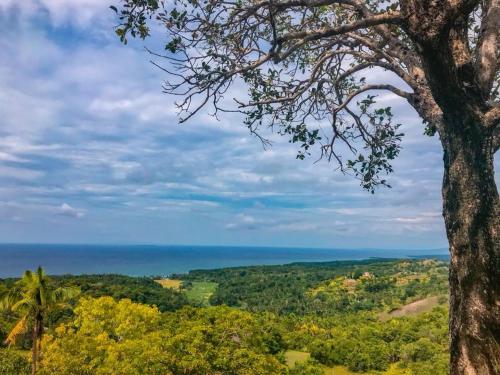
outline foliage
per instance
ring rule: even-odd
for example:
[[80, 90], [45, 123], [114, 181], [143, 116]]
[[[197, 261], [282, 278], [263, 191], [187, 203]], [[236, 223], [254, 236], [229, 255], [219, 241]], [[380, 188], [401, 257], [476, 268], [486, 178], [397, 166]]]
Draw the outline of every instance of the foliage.
[[277, 374], [284, 369], [272, 355], [282, 349], [283, 344], [280, 333], [264, 320], [242, 311], [225, 307], [210, 307], [199, 309], [187, 308], [168, 315], [166, 321], [172, 335], [167, 344], [167, 352], [173, 354], [171, 361], [177, 367], [191, 368], [196, 363], [200, 373], [210, 373], [214, 372], [246, 374]]
[[[388, 370], [390, 364], [400, 361], [403, 367], [412, 369], [412, 371], [427, 364], [447, 362], [448, 334], [447, 311], [441, 307], [419, 316], [395, 319], [385, 322], [353, 316], [346, 320], [335, 318], [326, 318], [316, 322], [320, 328], [315, 330], [307, 329], [296, 330], [288, 339], [293, 344], [295, 335], [302, 335], [302, 344], [308, 347], [313, 358], [327, 366], [340, 365], [347, 366], [351, 371]], [[437, 368], [443, 370], [447, 366]], [[446, 374], [442, 370], [439, 374]]]
[[4, 289], [0, 303], [0, 311], [13, 313], [17, 318], [17, 323], [10, 332], [6, 339], [9, 344], [13, 344], [19, 336], [26, 332], [28, 328], [33, 327], [38, 321], [42, 321], [53, 310], [66, 307], [66, 301], [78, 295], [80, 291], [76, 288], [72, 288], [68, 287], [64, 288], [55, 286], [47, 276], [40, 266], [36, 272], [26, 271], [21, 279], [17, 281], [9, 289]]
[[[363, 372], [390, 375], [446, 375], [448, 362], [447, 311], [444, 307], [437, 307], [431, 312], [394, 318], [387, 314], [387, 320], [379, 319], [379, 312], [428, 295], [441, 295], [446, 292], [446, 262], [418, 260], [376, 260], [230, 268], [218, 270], [195, 271], [183, 276], [183, 290], [196, 290], [196, 285], [201, 286], [199, 296], [217, 285], [212, 301], [231, 302], [240, 309], [224, 306], [200, 307], [198, 299], [194, 303], [163, 314], [157, 306], [136, 303], [117, 294], [133, 288], [163, 288], [150, 279], [109, 276], [58, 277], [52, 288], [62, 285], [80, 285], [84, 291], [73, 313], [49, 322], [42, 347], [41, 374], [101, 375], [122, 374], [286, 374], [319, 374], [325, 371]], [[27, 355], [7, 350], [8, 355], [0, 364], [6, 368], [25, 368]], [[113, 292], [114, 296], [91, 298], [92, 294], [101, 295], [107, 291]], [[18, 281], [8, 281], [6, 285], [12, 288]]]
[[[333, 315], [339, 312], [351, 312], [393, 309], [414, 299], [432, 295], [447, 294], [447, 266], [445, 262], [415, 260], [411, 261], [369, 260], [367, 261], [341, 261], [322, 263], [301, 263], [279, 266], [264, 266], [229, 268], [218, 270], [202, 270], [192, 271], [187, 275], [181, 276], [186, 282], [205, 281], [215, 282], [219, 285], [209, 301], [216, 305], [222, 304], [246, 309], [250, 311], [271, 311], [278, 314], [297, 314]], [[366, 272], [370, 277], [362, 276]]]
[[28, 332], [31, 332], [32, 368], [34, 374], [38, 364], [41, 347], [41, 342], [45, 328], [44, 324], [49, 313], [57, 309], [64, 308], [68, 306], [66, 302], [70, 299], [76, 297], [79, 293], [78, 288], [66, 287], [55, 287], [47, 276], [42, 268], [39, 266], [36, 272], [26, 271], [21, 279], [16, 282], [12, 287], [5, 292], [0, 304], [0, 309], [6, 311], [12, 312], [17, 320], [10, 332], [5, 340], [9, 346], [16, 343], [17, 339]]
[[29, 364], [27, 353], [11, 349], [0, 349], [0, 374], [5, 375], [26, 375], [30, 374], [30, 362]]
[[[324, 42], [320, 32], [307, 38], [307, 29], [321, 28], [325, 21], [333, 30], [351, 19], [350, 8], [328, 7], [310, 4], [306, 7], [284, 3], [276, 6], [244, 1], [229, 4], [219, 0], [208, 3], [188, 0], [179, 0], [173, 4], [161, 1], [125, 0], [121, 9], [111, 7], [117, 14], [120, 25], [115, 29], [122, 42], [127, 43], [127, 34], [145, 39], [150, 33], [149, 19], [156, 19], [167, 28], [170, 39], [164, 46], [173, 69], [162, 67], [173, 79], [165, 83], [165, 90], [186, 97], [178, 105], [184, 115], [182, 121], [187, 120], [208, 102], [214, 105], [215, 112], [226, 109], [222, 104], [224, 94], [234, 82], [244, 82], [248, 90], [248, 98], [235, 98], [239, 112], [245, 115], [245, 125], [267, 143], [257, 132], [263, 125], [276, 126], [280, 134], [290, 136], [290, 142], [300, 145], [297, 158], [304, 159], [315, 144], [319, 144], [323, 155], [338, 162], [342, 170], [351, 170], [364, 188], [373, 192], [376, 185], [389, 185], [380, 175], [393, 171], [390, 161], [398, 155], [403, 134], [398, 131], [399, 124], [393, 124], [391, 107], [376, 107], [376, 95], [367, 95], [356, 102], [355, 97], [371, 90], [388, 90], [407, 99], [411, 95], [390, 85], [368, 85], [363, 76], [357, 77], [356, 73], [375, 67], [400, 72], [401, 68], [391, 68], [392, 62], [379, 57], [380, 62], [368, 51], [349, 52], [341, 38]], [[358, 15], [381, 11], [374, 5], [363, 6], [357, 3]], [[391, 13], [381, 12], [382, 19], [390, 23], [398, 23], [399, 18]], [[339, 151], [340, 147], [347, 150], [345, 159]], [[332, 123], [322, 128], [324, 120]], [[354, 34], [359, 27], [351, 26]], [[355, 39], [351, 43], [361, 42]]]
[[289, 374], [292, 375], [324, 375], [325, 372], [323, 366], [320, 365], [314, 361], [309, 360], [301, 363], [297, 363], [294, 367], [289, 370]]
[[157, 306], [160, 311], [173, 311], [188, 303], [186, 296], [182, 292], [169, 288], [164, 288], [151, 278], [145, 277], [132, 277], [121, 275], [108, 275], [83, 275], [75, 276], [69, 275], [53, 277], [54, 281], [60, 285], [69, 286], [76, 286], [80, 288], [82, 295], [92, 297], [111, 296], [116, 299], [128, 298], [135, 302]]
[[41, 374], [110, 374], [114, 373], [127, 374], [139, 374], [142, 368], [147, 374], [161, 374], [160, 359], [161, 337], [157, 334], [160, 324], [160, 314], [158, 308], [134, 303], [124, 298], [117, 303], [112, 297], [103, 297], [96, 299], [84, 297], [75, 310], [75, 317], [72, 322], [58, 327], [45, 341], [45, 350], [41, 365]]
[[[392, 172], [391, 162], [399, 153], [402, 134], [392, 120], [391, 107], [376, 107], [376, 94], [381, 91], [396, 95], [414, 108], [426, 125], [424, 132], [429, 135], [453, 130], [454, 125], [446, 124], [444, 112], [455, 113], [457, 105], [470, 112], [473, 107], [497, 129], [499, 114], [496, 108], [499, 99], [498, 64], [495, 54], [498, 25], [491, 21], [496, 8], [491, 2], [441, 2], [429, 8], [423, 1], [372, 0], [368, 1], [244, 1], [229, 2], [222, 0], [201, 1], [121, 0], [121, 7], [111, 6], [119, 22], [115, 32], [125, 44], [128, 36], [145, 38], [150, 35], [151, 19], [160, 24], [166, 30], [165, 53], [152, 53], [156, 57], [168, 60], [165, 66], [157, 65], [169, 75], [163, 89], [182, 98], [177, 104], [181, 113], [181, 121], [186, 121], [207, 105], [213, 106], [215, 114], [226, 111], [239, 112], [245, 115], [244, 124], [254, 133], [264, 126], [277, 127], [279, 132], [301, 147], [297, 157], [303, 159], [313, 144], [320, 144], [321, 154], [338, 163], [342, 171], [349, 171], [359, 178], [362, 187], [373, 192], [376, 185], [388, 185], [381, 175]], [[241, 96], [242, 90], [236, 90], [235, 107], [228, 104], [224, 97], [232, 86], [243, 83], [247, 90], [247, 97]], [[386, 82], [381, 85], [372, 70], [384, 75]], [[500, 137], [494, 136], [493, 151], [499, 148]]]
[[[418, 113], [426, 126], [425, 135], [439, 134], [444, 153], [443, 210], [453, 260], [450, 274], [452, 313], [450, 323], [454, 372], [461, 372], [465, 360], [473, 373], [492, 372], [500, 353], [499, 345], [491, 345], [497, 338], [496, 320], [487, 311], [496, 310], [498, 268], [478, 259], [497, 259], [499, 234], [498, 210], [499, 198], [494, 176], [494, 155], [500, 148], [499, 53], [498, 1], [367, 0], [363, 1], [273, 1], [177, 0], [173, 2], [158, 0], [122, 0], [120, 9], [113, 6], [119, 21], [116, 31], [123, 42], [130, 35], [144, 38], [149, 36], [151, 18], [161, 24], [168, 36], [164, 53], [157, 53], [156, 57], [168, 59], [164, 67], [156, 64], [169, 75], [163, 87], [165, 92], [180, 96], [181, 122], [191, 118], [207, 104], [213, 107], [215, 117], [220, 112], [239, 112], [245, 115], [244, 124], [256, 135], [262, 127], [272, 127], [301, 145], [298, 157], [302, 159], [312, 145], [319, 144], [322, 156], [335, 161], [343, 172], [350, 172], [359, 179], [362, 187], [372, 192], [379, 185], [387, 185], [384, 174], [392, 172], [391, 162], [399, 153], [402, 134], [392, 120], [392, 108], [376, 107], [373, 92], [383, 90], [400, 97]], [[233, 98], [236, 106], [228, 106], [225, 97], [229, 92], [242, 93], [233, 87], [245, 83], [248, 96]], [[371, 68], [382, 74], [366, 74]], [[478, 327], [472, 334], [467, 325]]]
[[83, 298], [76, 309], [74, 321], [58, 328], [54, 334], [47, 338], [41, 370], [42, 374], [138, 374], [214, 374], [218, 373], [233, 374], [278, 374], [285, 368], [273, 356], [273, 338], [262, 323], [255, 319], [251, 314], [223, 307], [199, 309], [193, 308], [182, 309], [177, 312], [161, 315], [157, 308], [134, 303], [124, 298], [117, 302], [110, 297], [102, 297], [97, 299]]
[[[320, 0], [316, 1], [182, 0], [122, 0], [120, 9], [112, 5], [118, 19], [117, 34], [124, 43], [128, 36], [144, 38], [149, 37], [151, 19], [160, 24], [169, 38], [165, 41], [165, 52], [153, 54], [168, 61], [164, 64], [154, 63], [168, 74], [163, 91], [182, 98], [177, 104], [183, 122], [192, 117], [208, 104], [213, 108], [215, 117], [221, 112], [239, 112], [245, 116], [244, 124], [266, 144], [259, 132], [264, 127], [277, 128], [278, 133], [287, 135], [302, 147], [297, 158], [303, 159], [312, 145], [319, 144], [320, 155], [336, 162], [341, 171], [356, 176], [363, 188], [373, 192], [378, 185], [388, 185], [384, 175], [393, 171], [391, 162], [399, 154], [402, 135], [399, 124], [394, 124], [391, 107], [376, 107], [374, 93], [382, 91], [397, 96], [417, 112], [426, 126], [421, 130], [428, 135], [439, 134], [444, 153], [443, 212], [453, 259], [450, 275], [452, 297], [451, 336], [453, 349], [452, 368], [459, 373], [465, 360], [476, 373], [491, 371], [500, 353], [499, 345], [491, 345], [497, 338], [496, 322], [487, 311], [496, 310], [498, 268], [474, 259], [496, 259], [498, 254], [498, 217], [499, 197], [494, 176], [494, 155], [500, 148], [499, 53], [498, 1], [367, 0], [363, 1]], [[232, 107], [225, 98], [230, 91], [235, 93]], [[463, 320], [479, 328], [472, 334]], [[246, 85], [247, 97], [239, 96], [243, 90], [232, 89]], [[288, 292], [292, 299], [298, 299], [299, 293]], [[279, 311], [285, 311], [287, 306], [278, 306]], [[232, 304], [249, 302], [234, 300]]]

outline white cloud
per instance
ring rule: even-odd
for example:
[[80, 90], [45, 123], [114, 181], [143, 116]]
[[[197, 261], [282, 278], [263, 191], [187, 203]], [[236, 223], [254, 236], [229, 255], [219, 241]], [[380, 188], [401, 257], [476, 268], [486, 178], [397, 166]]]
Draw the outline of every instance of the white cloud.
[[77, 209], [73, 207], [66, 203], [62, 203], [57, 209], [57, 214], [59, 215], [71, 217], [76, 218], [81, 218], [85, 216], [85, 212], [83, 210]]
[[191, 213], [209, 212], [218, 208], [219, 204], [215, 202], [210, 201], [194, 200], [176, 200], [170, 199], [155, 203], [157, 204], [153, 206], [146, 206], [144, 210], [168, 213], [166, 214], [182, 212]]
[[59, 26], [67, 24], [74, 24], [80, 27], [88, 27], [98, 19], [111, 19], [112, 15], [108, 5], [112, 4], [102, 0], [3, 0], [0, 3], [0, 12], [14, 11], [18, 12], [25, 17], [31, 17], [40, 12], [44, 11], [48, 13], [50, 19], [53, 24]]
[[[381, 246], [400, 244], [419, 246], [436, 243], [441, 246], [445, 238], [440, 217], [427, 214], [440, 212], [441, 202], [442, 157], [438, 140], [422, 136], [420, 122], [407, 106], [398, 104], [395, 109], [408, 134], [401, 156], [395, 163], [396, 173], [388, 178], [395, 188], [380, 191], [374, 196], [362, 191], [357, 181], [336, 171], [335, 166], [322, 161], [314, 164], [316, 154], [304, 161], [295, 160], [297, 148], [279, 135], [264, 131], [274, 142], [272, 150], [263, 151], [260, 141], [250, 136], [239, 116], [222, 114], [220, 123], [209, 115], [209, 109], [201, 112], [189, 124], [177, 125], [173, 98], [161, 93], [162, 73], [150, 65], [144, 51], [136, 46], [121, 46], [113, 34], [110, 4], [101, 0], [2, 0], [0, 4], [0, 13], [17, 7], [21, 14], [15, 22], [0, 14], [7, 37], [0, 41], [3, 53], [0, 57], [0, 200], [14, 203], [9, 208], [9, 217], [22, 217], [25, 225], [18, 236], [3, 240], [21, 240], [33, 233], [31, 240], [40, 239], [39, 229], [48, 213], [82, 218], [89, 209], [94, 219], [84, 226], [73, 220], [58, 220], [77, 238], [93, 242], [103, 239], [121, 241], [123, 236], [146, 242], [266, 244], [282, 245]], [[397, 105], [392, 96], [383, 96], [384, 103]], [[53, 238], [55, 229], [48, 227], [44, 237]], [[12, 233], [1, 226], [2, 233]], [[365, 239], [357, 239], [360, 231]]]
[[23, 162], [28, 160], [19, 157], [13, 154], [8, 153], [0, 151], [0, 161], [19, 162]]
[[241, 229], [248, 230], [252, 230], [257, 229], [258, 226], [262, 226], [266, 225], [266, 221], [264, 220], [257, 219], [252, 216], [245, 214], [238, 214], [233, 220], [232, 222], [225, 224], [225, 228], [229, 230], [237, 230]]
[[3, 178], [9, 178], [17, 180], [31, 181], [39, 179], [45, 173], [38, 171], [22, 168], [16, 168], [4, 166], [0, 166], [0, 176]]

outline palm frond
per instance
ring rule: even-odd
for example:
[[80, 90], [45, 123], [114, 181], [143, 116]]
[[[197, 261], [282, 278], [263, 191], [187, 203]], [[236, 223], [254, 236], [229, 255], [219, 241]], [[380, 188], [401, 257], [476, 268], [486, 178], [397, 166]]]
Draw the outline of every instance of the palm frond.
[[10, 332], [4, 342], [10, 346], [10, 345], [14, 344], [18, 336], [26, 332], [26, 331], [28, 327], [28, 320], [27, 316], [23, 316], [17, 323]]
[[33, 279], [33, 274], [30, 270], [26, 270], [23, 275], [23, 276], [19, 282], [23, 282], [27, 284], [29, 284]]
[[23, 298], [22, 292], [16, 285], [9, 290], [5, 293], [3, 293], [1, 298], [0, 301], [0, 311], [12, 311], [12, 309], [13, 305], [21, 299]]
[[67, 301], [74, 298], [80, 294], [80, 288], [76, 287], [59, 287], [52, 292], [53, 300], [55, 303], [59, 303]]
[[13, 303], [10, 309], [13, 311], [21, 311], [24, 309], [30, 309], [30, 307], [34, 307], [32, 301], [28, 298], [30, 297], [25, 297], [21, 299], [16, 301], [17, 302]]
[[48, 281], [45, 273], [43, 269], [39, 266], [36, 273], [37, 275], [37, 289], [40, 299], [40, 304], [44, 307], [47, 303], [47, 281]]

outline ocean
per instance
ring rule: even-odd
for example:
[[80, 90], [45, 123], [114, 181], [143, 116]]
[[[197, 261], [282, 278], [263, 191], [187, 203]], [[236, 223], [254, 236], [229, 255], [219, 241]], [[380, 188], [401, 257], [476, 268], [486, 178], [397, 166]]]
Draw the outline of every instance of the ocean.
[[146, 245], [89, 245], [35, 244], [0, 244], [0, 278], [18, 277], [27, 269], [34, 269], [40, 265], [50, 274], [96, 274], [111, 273], [135, 276], [167, 276], [174, 273], [184, 273], [194, 269], [207, 269], [253, 265], [272, 265], [296, 262], [317, 262], [339, 260], [359, 260], [373, 257], [384, 258], [401, 258], [421, 256], [437, 256], [442, 257], [447, 255], [447, 249], [422, 250], [372, 249], [341, 249], [305, 248], [249, 247], [211, 246], [168, 246]]

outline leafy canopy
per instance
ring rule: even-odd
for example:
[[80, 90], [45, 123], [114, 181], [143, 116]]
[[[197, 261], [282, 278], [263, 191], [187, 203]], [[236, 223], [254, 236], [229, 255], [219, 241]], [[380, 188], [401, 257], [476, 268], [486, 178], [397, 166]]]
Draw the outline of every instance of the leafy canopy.
[[127, 299], [116, 301], [112, 297], [91, 298], [83, 297], [75, 311], [75, 320], [61, 326], [45, 340], [45, 349], [40, 369], [41, 374], [82, 375], [93, 374], [102, 375], [121, 374], [125, 375], [146, 374], [216, 374], [220, 373], [240, 375], [261, 374], [279, 374], [285, 369], [273, 355], [272, 345], [273, 336], [266, 331], [265, 326], [249, 313], [227, 308], [184, 308], [175, 313], [161, 314], [157, 308], [134, 303]]

